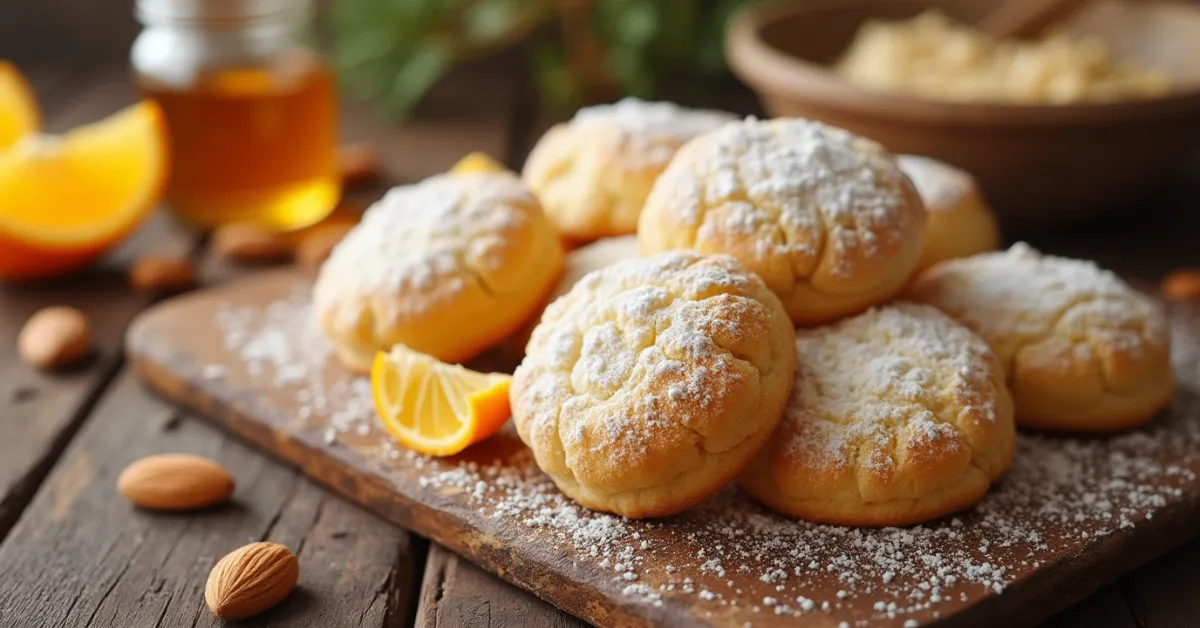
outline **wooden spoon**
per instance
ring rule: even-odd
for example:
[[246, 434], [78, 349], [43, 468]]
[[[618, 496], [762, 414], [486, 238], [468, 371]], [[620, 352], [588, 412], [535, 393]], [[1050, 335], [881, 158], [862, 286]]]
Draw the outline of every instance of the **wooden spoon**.
[[977, 28], [999, 39], [1034, 38], [1042, 34], [1050, 27], [1075, 13], [1091, 0], [1020, 0], [1001, 3], [1000, 7], [980, 21]]

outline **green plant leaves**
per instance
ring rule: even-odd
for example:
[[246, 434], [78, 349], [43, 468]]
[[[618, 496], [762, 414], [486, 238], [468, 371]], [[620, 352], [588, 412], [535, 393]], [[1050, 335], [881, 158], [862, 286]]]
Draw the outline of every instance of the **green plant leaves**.
[[383, 103], [390, 112], [406, 112], [412, 109], [441, 76], [452, 66], [453, 58], [448, 50], [435, 44], [430, 44], [419, 48], [410, 56], [405, 61], [395, 74], [390, 88], [384, 96]]
[[[373, 100], [392, 116], [405, 116], [457, 60], [478, 56], [536, 36], [529, 48], [532, 69], [540, 92], [547, 102], [556, 106], [576, 106], [597, 93], [596, 79], [615, 84], [619, 92], [652, 98], [662, 76], [688, 82], [725, 73], [723, 42], [726, 23], [734, 11], [757, 0], [339, 0], [334, 6], [336, 64], [345, 87], [353, 96]], [[563, 50], [579, 53], [578, 37], [586, 38], [597, 52], [586, 59], [570, 58]], [[569, 20], [570, 28], [558, 28], [562, 20]]]

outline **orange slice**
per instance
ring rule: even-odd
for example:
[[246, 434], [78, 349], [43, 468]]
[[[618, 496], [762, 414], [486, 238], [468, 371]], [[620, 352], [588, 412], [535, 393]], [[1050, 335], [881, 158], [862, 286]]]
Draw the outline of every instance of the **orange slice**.
[[82, 126], [62, 136], [28, 134], [0, 155], [0, 278], [28, 279], [59, 274], [89, 263], [138, 226], [159, 198], [167, 170], [168, 157], [163, 118], [157, 105], [147, 100], [96, 123]]
[[40, 129], [40, 115], [34, 94], [25, 78], [12, 63], [0, 59], [0, 151], [6, 149], [22, 137]]
[[419, 452], [436, 456], [452, 455], [496, 433], [511, 416], [508, 393], [511, 377], [503, 374], [475, 372], [458, 365], [447, 364], [398, 344], [389, 352], [379, 352], [372, 365], [371, 381], [376, 411], [388, 431], [404, 446]]
[[472, 152], [461, 159], [451, 168], [450, 172], [456, 174], [466, 174], [480, 172], [502, 172], [507, 170], [507, 168], [483, 152]]

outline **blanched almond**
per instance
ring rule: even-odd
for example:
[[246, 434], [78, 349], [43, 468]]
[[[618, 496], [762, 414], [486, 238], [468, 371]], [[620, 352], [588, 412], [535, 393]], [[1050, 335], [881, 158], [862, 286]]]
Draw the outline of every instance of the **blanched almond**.
[[129, 465], [119, 476], [117, 485], [119, 492], [136, 505], [146, 509], [170, 511], [194, 510], [214, 505], [228, 499], [235, 487], [234, 480], [220, 464], [210, 458], [189, 454], [161, 454], [143, 458]]
[[219, 561], [211, 572], [205, 586], [205, 600], [211, 612], [216, 616], [227, 619], [239, 619], [249, 617], [265, 611], [285, 598], [294, 587], [299, 577], [298, 561], [293, 553], [285, 546], [270, 542], [256, 542], [242, 547], [228, 554]]
[[78, 309], [66, 306], [51, 306], [43, 309], [34, 314], [26, 323], [21, 330], [18, 337], [18, 353], [25, 362], [42, 369], [56, 369], [68, 367], [78, 362], [92, 351], [92, 340], [89, 321], [86, 316]]

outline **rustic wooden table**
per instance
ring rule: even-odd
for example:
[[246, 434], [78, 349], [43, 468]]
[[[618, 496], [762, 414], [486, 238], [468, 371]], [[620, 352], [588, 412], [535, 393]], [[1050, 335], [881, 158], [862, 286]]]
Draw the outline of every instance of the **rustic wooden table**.
[[[135, 255], [149, 251], [192, 255], [199, 263], [205, 283], [219, 282], [253, 270], [231, 268], [206, 257], [201, 236], [159, 215], [98, 269], [57, 283], [0, 287], [0, 626], [194, 626], [222, 624], [203, 607], [202, 588], [211, 566], [225, 551], [249, 541], [271, 539], [296, 549], [301, 565], [300, 586], [282, 605], [239, 626], [577, 626], [582, 622], [343, 500], [208, 423], [155, 398], [138, 383], [123, 362], [121, 346], [125, 325], [150, 302], [126, 287], [122, 271]], [[483, 150], [516, 166], [551, 118], [538, 113], [520, 75], [480, 66], [464, 71], [437, 89], [416, 117], [402, 126], [388, 127], [361, 108], [346, 107], [344, 135], [348, 141], [370, 141], [381, 150], [389, 180], [413, 181], [442, 170], [469, 150]], [[1027, 236], [1036, 245], [1053, 252], [1093, 258], [1132, 277], [1153, 281], [1175, 266], [1200, 263], [1200, 216], [1193, 210], [1200, 185], [1190, 185], [1083, 229]], [[1145, 565], [1046, 624], [1055, 627], [1164, 628], [1200, 626], [1200, 544], [1200, 540]], [[172, 451], [194, 452], [220, 459], [240, 481], [232, 505], [196, 515], [160, 515], [134, 510], [115, 492], [116, 475], [130, 462], [145, 455]], [[137, 98], [122, 63], [69, 68], [60, 63], [26, 66], [43, 104], [47, 126], [54, 132], [104, 115]], [[17, 358], [14, 342], [20, 325], [39, 307], [69, 303], [91, 314], [100, 349], [84, 368], [55, 376], [34, 371]], [[745, 93], [735, 90], [721, 100], [747, 112], [755, 106]]]

